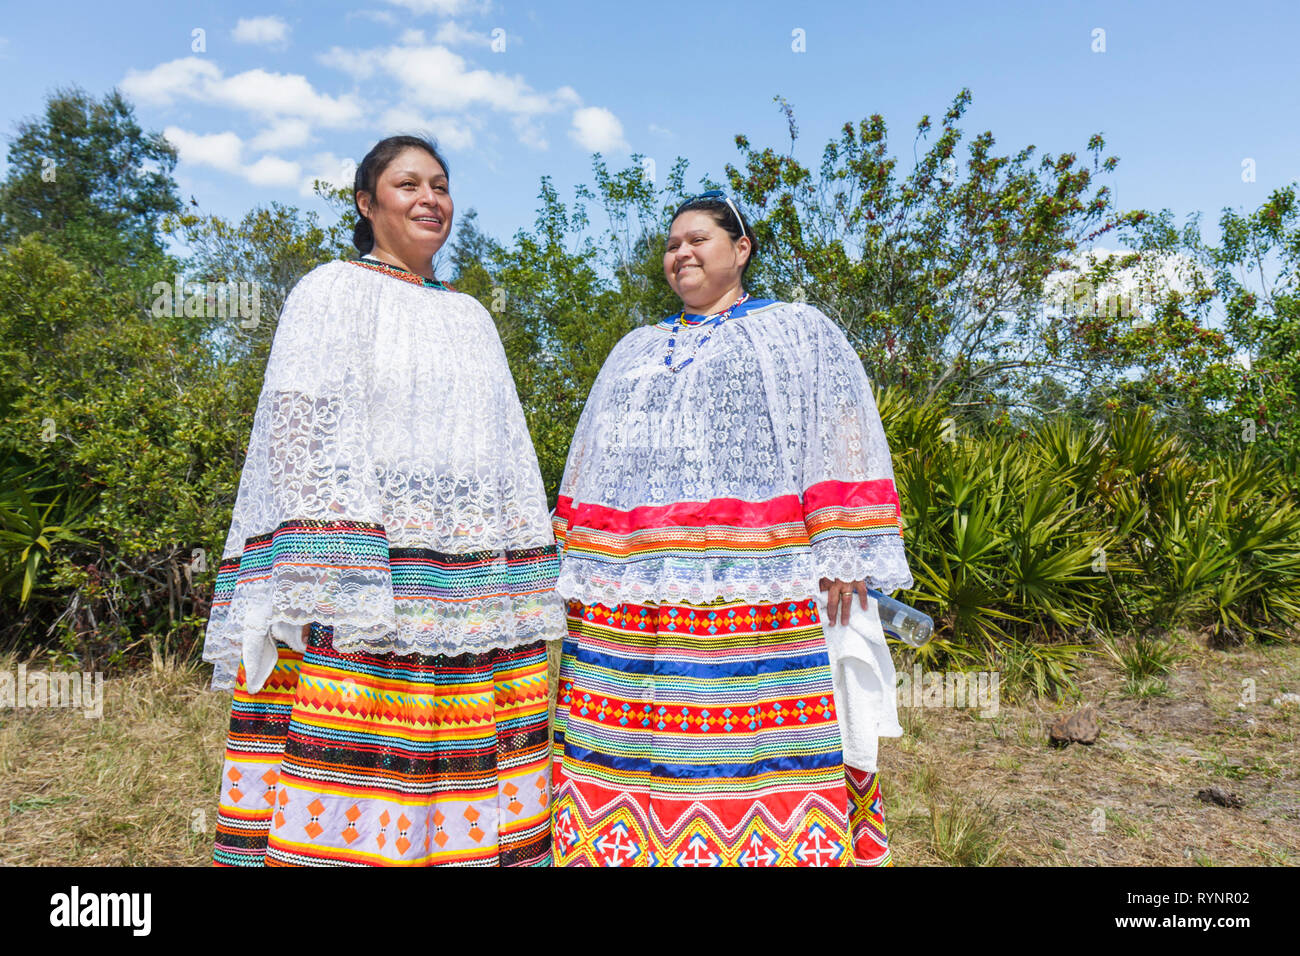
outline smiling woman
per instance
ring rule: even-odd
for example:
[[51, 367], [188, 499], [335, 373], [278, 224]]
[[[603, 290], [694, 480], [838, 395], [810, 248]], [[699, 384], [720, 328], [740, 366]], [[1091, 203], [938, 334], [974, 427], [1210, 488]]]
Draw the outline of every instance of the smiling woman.
[[[683, 304], [679, 314], [629, 333], [611, 352], [592, 389], [571, 446], [554, 518], [563, 557], [558, 589], [570, 602], [555, 716], [553, 838], [557, 864], [710, 866], [889, 865], [890, 857], [876, 772], [877, 737], [898, 735], [892, 664], [868, 585], [885, 591], [911, 586], [889, 451], [864, 367], [838, 328], [814, 307], [752, 299], [741, 284], [757, 243], [736, 205], [719, 192], [683, 202], [672, 218], [663, 258], [664, 276]], [[844, 633], [851, 614], [859, 637]]]
[[454, 209], [449, 190], [449, 176], [446, 162], [432, 147], [413, 137], [392, 137], [375, 148], [358, 167], [354, 188], [354, 201], [359, 219], [354, 231], [354, 243], [362, 253], [369, 253], [371, 257], [433, 280], [432, 256], [445, 242], [450, 232]]
[[288, 297], [277, 327], [218, 578], [203, 656], [214, 664], [214, 686], [234, 691], [223, 773], [214, 862], [227, 865], [529, 865], [549, 863], [546, 642], [563, 635], [562, 605], [553, 591], [558, 565], [539, 469], [494, 323], [480, 304], [435, 279], [432, 258], [449, 236], [453, 211], [447, 165], [431, 143], [395, 136], [376, 145], [358, 167], [355, 184], [357, 261], [325, 263], [303, 278]]
[[[739, 297], [743, 278], [757, 252], [757, 241], [749, 232], [733, 202], [719, 191], [710, 191], [683, 205], [673, 220], [665, 246], [664, 261], [665, 276], [673, 290], [692, 313], [710, 315], [719, 313], [730, 302]], [[714, 209], [722, 205], [730, 215], [719, 216]]]

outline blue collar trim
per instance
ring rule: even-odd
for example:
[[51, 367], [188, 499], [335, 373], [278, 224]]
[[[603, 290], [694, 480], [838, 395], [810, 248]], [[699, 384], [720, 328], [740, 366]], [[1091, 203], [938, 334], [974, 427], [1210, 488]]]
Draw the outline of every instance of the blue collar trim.
[[[732, 310], [730, 318], [736, 318], [758, 309], [775, 304], [777, 300], [755, 298], [751, 297]], [[702, 324], [712, 317], [693, 313], [686, 313], [682, 321], [682, 325], [691, 326]], [[680, 313], [676, 313], [665, 318], [658, 325], [663, 328], [670, 328], [675, 325]]]

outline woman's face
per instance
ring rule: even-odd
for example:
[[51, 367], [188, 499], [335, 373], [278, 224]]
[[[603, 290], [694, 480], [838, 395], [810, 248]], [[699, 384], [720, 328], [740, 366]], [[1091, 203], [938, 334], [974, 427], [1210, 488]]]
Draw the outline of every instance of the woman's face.
[[399, 254], [410, 253], [426, 261], [444, 244], [449, 235], [453, 216], [453, 203], [448, 190], [448, 178], [443, 168], [427, 151], [412, 147], [398, 154], [377, 178], [374, 197], [363, 191], [358, 194], [358, 206], [371, 222], [377, 248]]
[[750, 243], [744, 236], [735, 241], [706, 211], [692, 210], [683, 213], [672, 222], [665, 249], [663, 262], [665, 276], [670, 286], [687, 307], [709, 305], [739, 284], [743, 267], [747, 260]]

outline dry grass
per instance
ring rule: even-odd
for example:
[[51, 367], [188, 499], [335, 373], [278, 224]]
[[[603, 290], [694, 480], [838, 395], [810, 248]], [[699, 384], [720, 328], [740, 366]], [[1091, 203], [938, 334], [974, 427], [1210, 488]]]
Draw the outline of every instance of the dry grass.
[[[1077, 701], [1003, 706], [996, 717], [983, 719], [966, 710], [901, 708], [906, 737], [881, 740], [880, 767], [893, 855], [898, 865], [1300, 865], [1300, 709], [1269, 703], [1283, 692], [1300, 692], [1300, 646], [1211, 651], [1185, 640], [1188, 655], [1168, 679], [1168, 694], [1138, 699], [1124, 694], [1124, 676], [1109, 661], [1095, 660], [1083, 674]], [[156, 660], [153, 669], [107, 681], [103, 720], [64, 710], [15, 710], [0, 714], [0, 864], [205, 865], [210, 854], [229, 696], [208, 692], [203, 668]], [[1095, 746], [1048, 747], [1046, 729], [1056, 715], [1086, 701], [1097, 706], [1102, 735]], [[1211, 785], [1234, 791], [1246, 801], [1243, 809], [1227, 809], [1198, 801], [1196, 791]], [[1256, 701], [1239, 708], [1244, 678], [1255, 680]], [[16, 671], [17, 661], [0, 659], [0, 670]]]
[[[1300, 714], [1295, 706], [1270, 705], [1280, 693], [1300, 691], [1300, 646], [1279, 646], [1210, 652], [1185, 638], [1186, 659], [1170, 674], [1166, 695], [1138, 698], [1125, 694], [1125, 675], [1107, 661], [1095, 660], [1083, 674], [1075, 701], [1002, 706], [997, 716], [983, 720], [968, 711], [904, 708], [901, 717], [906, 737], [881, 741], [882, 786], [894, 857], [899, 864], [928, 865], [977, 860], [997, 852], [1003, 865], [1300, 865]], [[1056, 750], [1047, 744], [1047, 730], [1055, 716], [1084, 703], [1096, 705], [1102, 730], [1097, 744]], [[1243, 809], [1227, 809], [1197, 800], [1196, 792], [1211, 785], [1235, 792], [1246, 801]], [[1254, 680], [1256, 700], [1239, 709], [1246, 677]]]
[[[0, 865], [193, 865], [207, 862], [214, 831], [217, 792], [230, 696], [208, 692], [206, 668], [156, 660], [152, 669], [104, 682], [103, 719], [88, 719], [79, 711], [56, 709], [7, 711], [0, 716]], [[17, 661], [0, 659], [0, 669], [15, 673]], [[45, 669], [41, 661], [31, 661], [28, 669]]]

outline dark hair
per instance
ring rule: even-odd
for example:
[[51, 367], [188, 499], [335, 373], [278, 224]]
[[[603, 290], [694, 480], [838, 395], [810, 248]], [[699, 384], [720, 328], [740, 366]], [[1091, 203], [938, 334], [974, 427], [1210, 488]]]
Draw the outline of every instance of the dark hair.
[[744, 236], [749, 239], [751, 248], [745, 265], [742, 269], [742, 279], [758, 253], [758, 241], [747, 219], [734, 199], [735, 212], [724, 198], [708, 197], [695, 197], [685, 201], [677, 207], [670, 220], [669, 229], [676, 219], [686, 212], [699, 211], [708, 213], [718, 226], [722, 228], [731, 238], [733, 242]]
[[432, 140], [410, 135], [398, 135], [385, 138], [374, 145], [358, 166], [354, 177], [353, 199], [358, 221], [354, 227], [353, 238], [354, 246], [363, 254], [370, 252], [374, 245], [374, 235], [371, 223], [361, 212], [357, 200], [357, 194], [362, 191], [369, 193], [374, 201], [378, 178], [393, 160], [406, 149], [417, 148], [426, 151], [438, 163], [449, 178], [450, 174], [448, 165]]

